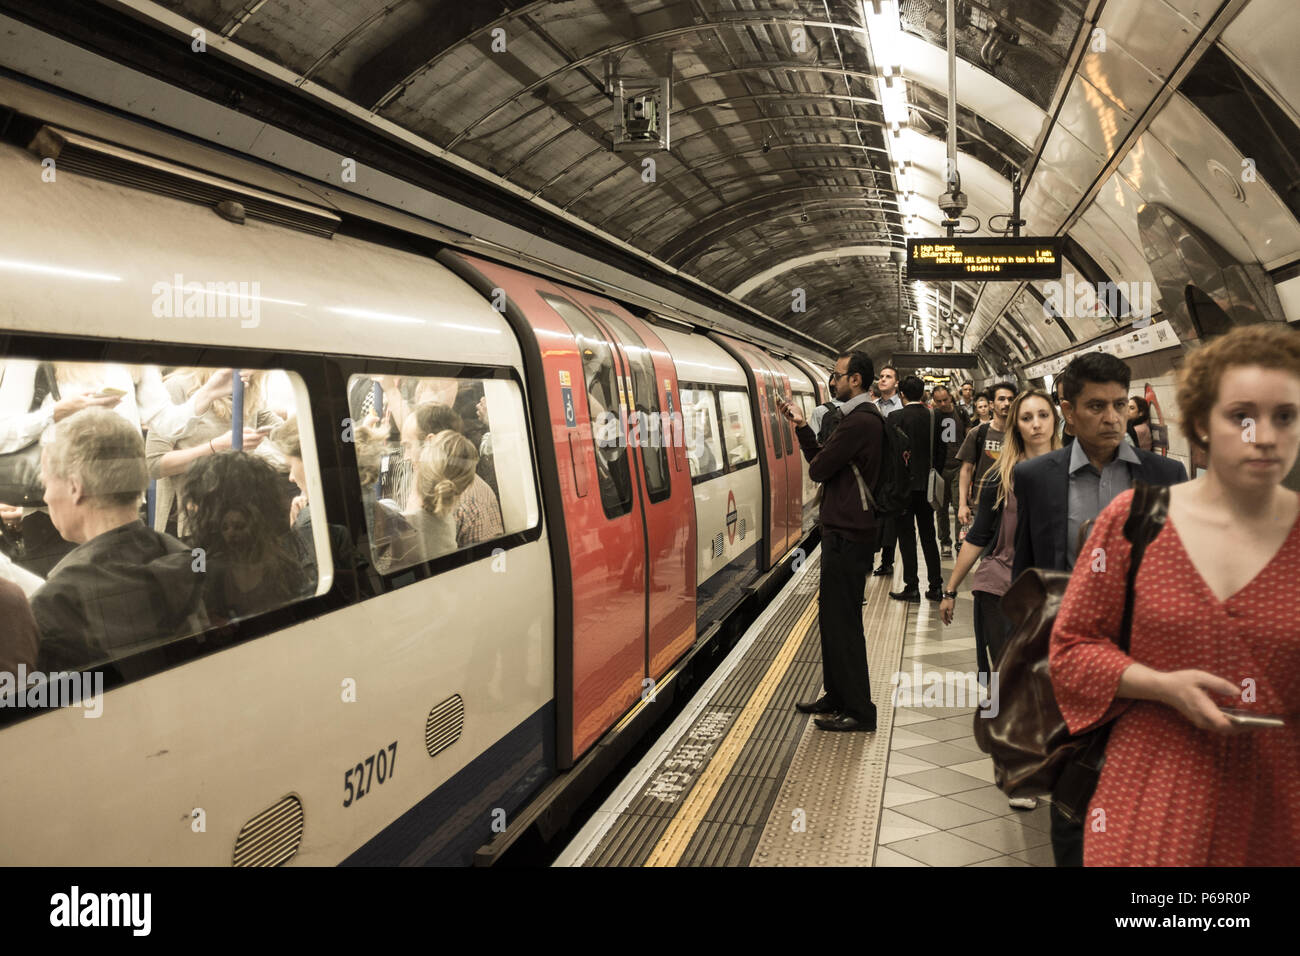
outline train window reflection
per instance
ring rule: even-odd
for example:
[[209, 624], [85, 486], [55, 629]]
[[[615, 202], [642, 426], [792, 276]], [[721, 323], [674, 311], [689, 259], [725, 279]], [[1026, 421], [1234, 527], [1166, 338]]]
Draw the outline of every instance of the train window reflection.
[[0, 577], [26, 594], [36, 627], [35, 641], [24, 645], [0, 637], [0, 671], [21, 664], [41, 673], [102, 668], [123, 680], [144, 672], [131, 656], [202, 632], [218, 643], [232, 633], [227, 626], [327, 591], [332, 573], [318, 574], [318, 559], [328, 555], [327, 537], [294, 520], [307, 516], [306, 497], [320, 482], [314, 450], [290, 454], [270, 438], [306, 408], [306, 388], [297, 376], [281, 371], [202, 367], [172, 368], [114, 363], [50, 362], [13, 357], [0, 364], [0, 520]]
[[357, 375], [349, 381], [349, 399], [355, 418], [353, 433], [372, 561], [379, 573], [387, 574], [529, 528], [536, 522], [537, 508], [522, 400], [516, 382], [500, 379]]
[[704, 479], [721, 473], [724, 466], [717, 419], [717, 413], [713, 392], [706, 387], [680, 383], [680, 392], [687, 459], [693, 479]]
[[723, 389], [719, 393], [722, 411], [723, 425], [729, 465], [732, 470], [758, 460], [747, 392]]

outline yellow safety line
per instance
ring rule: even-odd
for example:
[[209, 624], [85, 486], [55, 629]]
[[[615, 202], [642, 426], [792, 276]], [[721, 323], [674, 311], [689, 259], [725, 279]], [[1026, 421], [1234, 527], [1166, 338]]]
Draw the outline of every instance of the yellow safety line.
[[818, 605], [815, 596], [791, 631], [784, 644], [693, 788], [646, 861], [645, 866], [673, 866], [677, 864], [735, 762], [792, 661], [816, 617]]

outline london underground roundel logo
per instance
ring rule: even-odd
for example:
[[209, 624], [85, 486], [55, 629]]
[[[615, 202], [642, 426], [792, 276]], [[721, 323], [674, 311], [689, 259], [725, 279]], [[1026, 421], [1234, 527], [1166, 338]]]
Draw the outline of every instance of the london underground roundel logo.
[[734, 491], [729, 491], [728, 496], [726, 519], [729, 543], [734, 543], [737, 525], [738, 515], [734, 495]]

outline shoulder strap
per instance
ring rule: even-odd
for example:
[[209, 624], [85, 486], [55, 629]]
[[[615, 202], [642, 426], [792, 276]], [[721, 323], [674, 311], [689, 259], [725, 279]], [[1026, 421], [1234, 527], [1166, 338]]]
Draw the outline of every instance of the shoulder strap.
[[1146, 547], [1160, 532], [1164, 525], [1167, 514], [1169, 499], [1169, 486], [1135, 482], [1129, 513], [1124, 526], [1124, 535], [1132, 544], [1131, 556], [1126, 582], [1126, 590], [1119, 645], [1120, 649], [1127, 653], [1130, 645], [1135, 583], [1136, 578]]

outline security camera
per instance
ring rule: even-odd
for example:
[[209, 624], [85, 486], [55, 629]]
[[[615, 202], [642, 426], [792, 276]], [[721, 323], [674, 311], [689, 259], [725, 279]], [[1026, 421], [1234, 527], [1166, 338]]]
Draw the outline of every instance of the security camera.
[[644, 94], [625, 98], [625, 115], [626, 137], [631, 140], [656, 140], [659, 135], [659, 124], [656, 99], [653, 95]]
[[801, 223], [806, 223], [810, 220], [806, 212], [805, 213], [801, 213], [800, 220]]
[[762, 144], [761, 150], [764, 155], [770, 152], [771, 148], [770, 142], [765, 138]]

